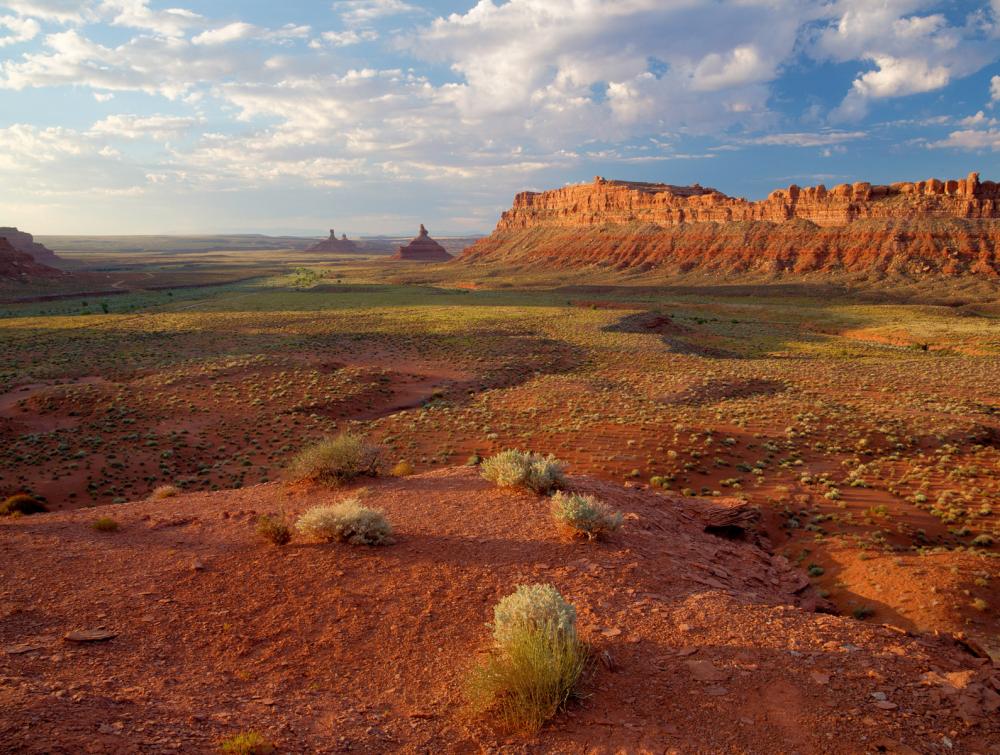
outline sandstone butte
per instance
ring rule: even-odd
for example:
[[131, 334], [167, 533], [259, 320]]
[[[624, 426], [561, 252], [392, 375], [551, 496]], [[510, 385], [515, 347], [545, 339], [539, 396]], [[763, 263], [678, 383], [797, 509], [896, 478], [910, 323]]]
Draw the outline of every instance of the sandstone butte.
[[355, 253], [359, 251], [357, 244], [347, 238], [345, 233], [338, 239], [334, 229], [330, 229], [330, 234], [328, 238], [309, 247], [304, 251], [311, 252], [338, 252]]
[[554, 268], [596, 266], [617, 269], [777, 274], [843, 271], [871, 275], [970, 275], [1000, 279], [1000, 184], [981, 180], [976, 172], [965, 179], [877, 185], [862, 183], [779, 189], [760, 202], [731, 197], [711, 188], [614, 181], [598, 177], [591, 183], [542, 192], [518, 193], [512, 208], [503, 214], [493, 234], [468, 247], [459, 259], [468, 262], [495, 262]]
[[51, 250], [34, 240], [32, 234], [20, 231], [15, 227], [0, 227], [0, 238], [6, 238], [13, 248], [32, 257], [35, 261], [44, 265], [53, 266], [59, 265], [63, 261]]
[[451, 261], [454, 257], [442, 247], [439, 243], [432, 239], [423, 224], [421, 224], [419, 234], [408, 244], [400, 247], [391, 259], [433, 262]]
[[30, 255], [14, 247], [6, 237], [0, 235], [0, 280], [12, 280], [21, 281], [34, 278], [52, 278], [64, 275], [61, 271], [39, 262]]

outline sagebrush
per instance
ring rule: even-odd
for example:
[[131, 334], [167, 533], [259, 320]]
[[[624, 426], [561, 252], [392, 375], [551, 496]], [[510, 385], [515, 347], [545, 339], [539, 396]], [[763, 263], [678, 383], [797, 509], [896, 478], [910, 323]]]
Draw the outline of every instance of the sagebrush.
[[555, 521], [569, 535], [575, 537], [584, 537], [590, 540], [599, 539], [619, 529], [623, 520], [623, 514], [610, 509], [604, 502], [589, 494], [570, 493], [559, 491], [552, 497], [551, 512]]
[[482, 461], [480, 467], [482, 477], [502, 487], [523, 487], [540, 494], [547, 494], [565, 485], [564, 463], [556, 459], [553, 455], [543, 456], [539, 454], [511, 449], [494, 455]]
[[321, 505], [309, 509], [296, 521], [296, 528], [306, 536], [330, 542], [344, 542], [356, 545], [385, 545], [393, 542], [393, 529], [381, 510], [364, 507], [356, 497], [334, 505]]
[[305, 448], [296, 455], [289, 466], [287, 473], [292, 480], [317, 482], [322, 484], [341, 485], [362, 476], [374, 477], [378, 475], [381, 465], [381, 453], [380, 448], [361, 437], [347, 433], [332, 438], [328, 438]]

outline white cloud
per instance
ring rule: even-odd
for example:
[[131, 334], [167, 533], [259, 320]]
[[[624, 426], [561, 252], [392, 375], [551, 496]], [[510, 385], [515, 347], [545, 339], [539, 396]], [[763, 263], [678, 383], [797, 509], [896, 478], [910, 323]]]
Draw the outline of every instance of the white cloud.
[[842, 131], [834, 130], [811, 133], [807, 132], [777, 133], [749, 139], [741, 139], [738, 143], [758, 145], [810, 147], [836, 145], [844, 142], [862, 139], [866, 137], [868, 133], [861, 131]]
[[814, 38], [808, 48], [809, 54], [819, 59], [838, 62], [865, 61], [874, 64], [876, 69], [859, 73], [841, 104], [830, 116], [836, 121], [857, 120], [865, 116], [873, 100], [904, 96], [941, 89], [955, 79], [971, 74], [996, 59], [1000, 53], [995, 44], [983, 39], [982, 29], [976, 14], [969, 15], [964, 26], [952, 26], [944, 15], [937, 13], [920, 14], [931, 4], [926, 0], [838, 0], [829, 7], [836, 15]]
[[91, 15], [90, 3], [79, 0], [4, 0], [0, 3], [0, 7], [5, 7], [21, 15], [60, 23], [79, 22]]
[[40, 31], [40, 26], [34, 19], [11, 16], [0, 16], [0, 29], [7, 29], [8, 33], [0, 34], [0, 47], [29, 41], [35, 37]]
[[1000, 151], [1000, 130], [995, 129], [981, 130], [970, 129], [951, 132], [947, 139], [927, 144], [929, 148], [951, 148], [975, 151]]
[[380, 37], [377, 31], [370, 29], [357, 31], [352, 29], [342, 31], [328, 31], [321, 34], [322, 40], [333, 46], [338, 47], [347, 46], [376, 40]]
[[384, 17], [416, 12], [420, 9], [402, 0], [342, 0], [333, 3], [333, 9], [340, 14], [345, 23], [354, 26], [368, 24]]
[[203, 20], [199, 14], [181, 8], [170, 8], [161, 11], [153, 10], [149, 7], [149, 0], [102, 0], [99, 10], [111, 15], [111, 25], [147, 30], [169, 37], [180, 37], [190, 28]]
[[[996, 102], [1000, 101], [1000, 74], [991, 78], [991, 101]], [[1000, 0], [996, 1], [1000, 3]]]
[[89, 131], [90, 135], [109, 137], [119, 137], [130, 140], [148, 137], [159, 140], [167, 140], [182, 135], [201, 121], [197, 118], [191, 117], [158, 115], [144, 116], [121, 114], [110, 116], [94, 124]]
[[255, 39], [273, 42], [281, 42], [298, 38], [306, 38], [310, 32], [310, 26], [288, 24], [278, 29], [272, 30], [260, 27], [244, 22], [234, 22], [227, 25], [206, 31], [192, 37], [191, 42], [196, 45], [222, 45], [248, 39]]

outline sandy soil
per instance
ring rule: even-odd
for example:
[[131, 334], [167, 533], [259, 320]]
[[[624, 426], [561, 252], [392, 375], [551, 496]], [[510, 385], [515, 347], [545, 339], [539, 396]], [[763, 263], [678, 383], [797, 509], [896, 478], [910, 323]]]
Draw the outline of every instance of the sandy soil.
[[[270, 737], [282, 752], [886, 752], [1000, 752], [1000, 669], [946, 636], [931, 637], [849, 618], [807, 612], [796, 605], [815, 601], [807, 575], [759, 546], [708, 535], [698, 514], [719, 501], [695, 501], [576, 476], [572, 486], [598, 495], [626, 513], [625, 528], [604, 544], [566, 543], [551, 526], [544, 499], [487, 485], [473, 469], [449, 469], [407, 478], [374, 481], [362, 496], [385, 510], [399, 533], [396, 545], [375, 549], [298, 542], [282, 548], [263, 543], [253, 533], [257, 514], [283, 511], [293, 516], [312, 504], [340, 499], [346, 492], [273, 483], [229, 491], [0, 521], [0, 611], [0, 748], [5, 752], [209, 752], [227, 735], [254, 728]], [[599, 658], [581, 700], [533, 739], [501, 739], [462, 713], [462, 678], [477, 654], [487, 648], [491, 605], [521, 582], [551, 581], [578, 609], [582, 634]], [[77, 630], [104, 630], [116, 636], [104, 642], [72, 643], [63, 636]], [[89, 526], [101, 514], [121, 523], [118, 533], [98, 533]]]

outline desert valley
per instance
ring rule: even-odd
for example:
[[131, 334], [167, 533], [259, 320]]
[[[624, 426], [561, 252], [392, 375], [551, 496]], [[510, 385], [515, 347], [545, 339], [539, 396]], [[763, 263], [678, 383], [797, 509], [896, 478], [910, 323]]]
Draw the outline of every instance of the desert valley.
[[478, 4], [345, 0], [316, 9], [225, 3], [168, 9], [155, 0], [0, 0], [0, 95], [19, 116], [0, 122], [0, 430], [0, 753], [678, 753], [1000, 753], [1000, 73], [1000, 6], [994, 3], [693, 3], [484, 0]]

